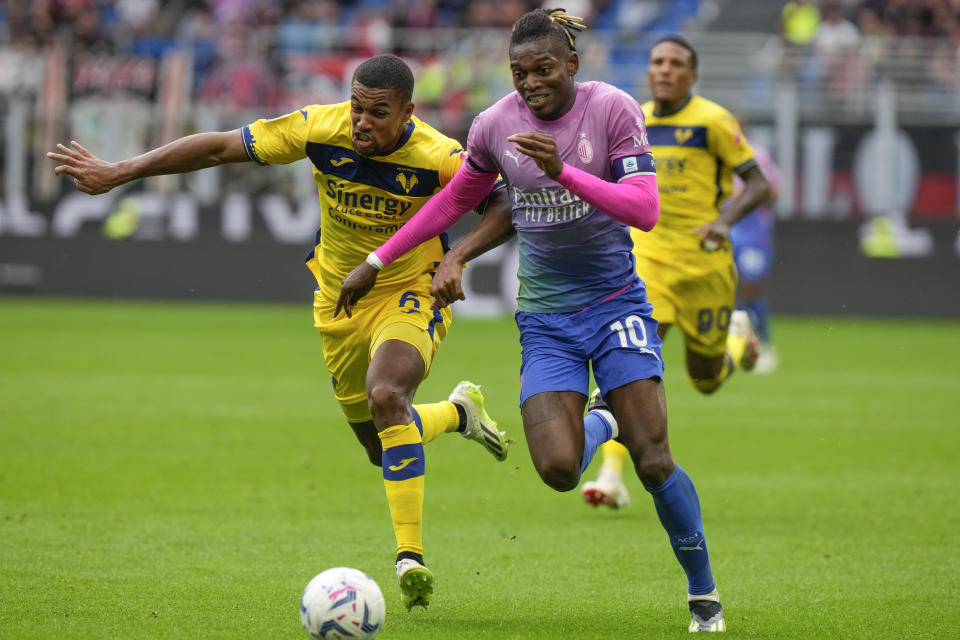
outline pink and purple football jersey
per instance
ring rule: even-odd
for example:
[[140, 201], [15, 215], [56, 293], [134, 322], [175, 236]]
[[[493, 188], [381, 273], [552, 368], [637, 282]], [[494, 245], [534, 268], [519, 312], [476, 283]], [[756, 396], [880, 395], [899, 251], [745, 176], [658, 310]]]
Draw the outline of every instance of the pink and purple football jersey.
[[572, 109], [555, 121], [538, 120], [514, 91], [477, 116], [468, 136], [468, 162], [483, 172], [498, 173], [506, 180], [520, 247], [518, 309], [538, 313], [560, 313], [582, 309], [616, 294], [636, 278], [629, 227], [597, 210], [544, 173], [532, 159], [520, 153], [507, 138], [514, 134], [533, 131], [552, 134], [563, 162], [613, 183], [635, 175], [656, 175], [640, 105], [626, 93], [601, 81], [576, 84], [577, 93]]

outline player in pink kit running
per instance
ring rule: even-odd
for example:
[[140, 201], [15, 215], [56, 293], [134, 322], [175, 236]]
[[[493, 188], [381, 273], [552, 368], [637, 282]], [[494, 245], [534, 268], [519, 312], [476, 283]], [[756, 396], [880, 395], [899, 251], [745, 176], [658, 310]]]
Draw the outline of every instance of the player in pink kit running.
[[[697, 494], [689, 475], [673, 461], [668, 442], [661, 345], [643, 283], [636, 274], [629, 227], [652, 230], [660, 213], [656, 176], [640, 105], [623, 91], [602, 82], [575, 82], [580, 60], [574, 46], [574, 32], [585, 28], [579, 20], [560, 11], [536, 9], [515, 22], [508, 50], [515, 91], [476, 117], [468, 135], [468, 160], [455, 177], [407, 224], [344, 279], [337, 307], [349, 310], [374, 285], [378, 271], [420, 243], [443, 232], [488, 193], [500, 174], [506, 180], [520, 252], [517, 322], [522, 350], [520, 406], [525, 432], [533, 463], [544, 482], [557, 491], [574, 490], [600, 444], [614, 437], [627, 447], [687, 578], [692, 631], [725, 631], [724, 615], [710, 567]], [[461, 265], [513, 232], [507, 220], [486, 219], [446, 255], [435, 277], [433, 291], [439, 307], [463, 298], [460, 280]], [[585, 418], [590, 364], [609, 409], [591, 409]]]

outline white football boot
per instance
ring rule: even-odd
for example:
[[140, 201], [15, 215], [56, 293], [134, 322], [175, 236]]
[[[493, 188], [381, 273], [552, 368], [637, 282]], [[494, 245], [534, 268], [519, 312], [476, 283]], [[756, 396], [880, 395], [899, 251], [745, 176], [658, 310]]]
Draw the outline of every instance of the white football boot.
[[403, 558], [396, 563], [397, 578], [400, 586], [402, 602], [409, 612], [414, 606], [428, 607], [434, 589], [434, 578], [432, 572], [416, 560], [409, 558]]
[[720, 602], [717, 589], [709, 594], [696, 596], [688, 594], [688, 603], [691, 614], [691, 622], [689, 628], [689, 633], [704, 632], [725, 632], [726, 630], [723, 608]]
[[614, 509], [624, 508], [630, 506], [630, 497], [621, 475], [609, 470], [602, 469], [596, 480], [584, 483], [581, 491], [585, 501], [593, 506], [606, 505]]
[[482, 444], [499, 462], [505, 460], [508, 454], [509, 445], [514, 441], [508, 439], [506, 433], [498, 429], [497, 423], [487, 413], [484, 408], [484, 397], [478, 385], [468, 381], [461, 381], [450, 394], [448, 398], [450, 402], [463, 408], [466, 415], [466, 424], [461, 434], [466, 438]]
[[744, 351], [740, 362], [739, 367], [745, 371], [751, 371], [755, 367], [759, 354], [759, 342], [753, 330], [751, 321], [747, 312], [743, 310], [736, 310], [731, 313], [729, 328], [729, 334], [737, 336], [742, 336], [746, 341]]

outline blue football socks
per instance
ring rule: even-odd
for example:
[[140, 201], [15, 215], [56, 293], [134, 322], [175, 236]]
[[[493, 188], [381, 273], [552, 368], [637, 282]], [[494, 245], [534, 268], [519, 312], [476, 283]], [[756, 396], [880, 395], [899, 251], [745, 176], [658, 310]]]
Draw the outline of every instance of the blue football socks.
[[749, 314], [755, 334], [760, 342], [768, 345], [772, 341], [770, 326], [769, 310], [767, 300], [763, 298], [757, 298], [745, 307]]
[[671, 546], [688, 579], [688, 590], [691, 595], [703, 595], [713, 592], [715, 585], [710, 566], [703, 528], [699, 500], [695, 487], [686, 472], [678, 465], [663, 485], [653, 489], [648, 489], [652, 496], [660, 520], [668, 534]]
[[584, 419], [584, 450], [580, 465], [580, 472], [581, 476], [592, 460], [598, 448], [604, 443], [612, 438], [613, 434], [612, 426], [607, 419], [601, 412], [594, 410], [588, 413]]

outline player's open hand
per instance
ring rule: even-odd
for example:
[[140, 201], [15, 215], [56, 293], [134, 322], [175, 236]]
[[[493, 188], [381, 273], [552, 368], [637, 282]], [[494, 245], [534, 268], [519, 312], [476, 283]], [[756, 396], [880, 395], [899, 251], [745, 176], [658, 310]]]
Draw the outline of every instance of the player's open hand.
[[76, 141], [71, 141], [72, 149], [58, 143], [57, 147], [60, 153], [48, 152], [47, 157], [63, 164], [54, 168], [55, 175], [65, 174], [73, 177], [76, 188], [83, 192], [90, 194], [104, 194], [122, 182], [119, 178], [120, 172], [115, 164], [104, 161], [91, 153]]
[[724, 246], [729, 240], [729, 226], [723, 221], [718, 219], [694, 229], [693, 233], [699, 236], [700, 245], [703, 250], [707, 252], [712, 252], [717, 250]]
[[563, 162], [558, 152], [554, 138], [551, 134], [532, 132], [510, 135], [507, 140], [515, 144], [517, 150], [533, 159], [539, 168], [543, 170], [546, 175], [552, 179], [557, 179], [563, 168]]
[[337, 317], [342, 309], [348, 317], [352, 317], [352, 311], [355, 304], [372, 289], [376, 282], [378, 274], [378, 270], [366, 262], [363, 262], [347, 275], [342, 282], [340, 294], [337, 301], [333, 317]]
[[452, 252], [448, 252], [441, 261], [434, 276], [432, 287], [433, 300], [431, 304], [431, 310], [443, 308], [448, 306], [457, 300], [466, 300], [462, 288], [462, 282], [463, 264], [461, 260], [451, 258]]

